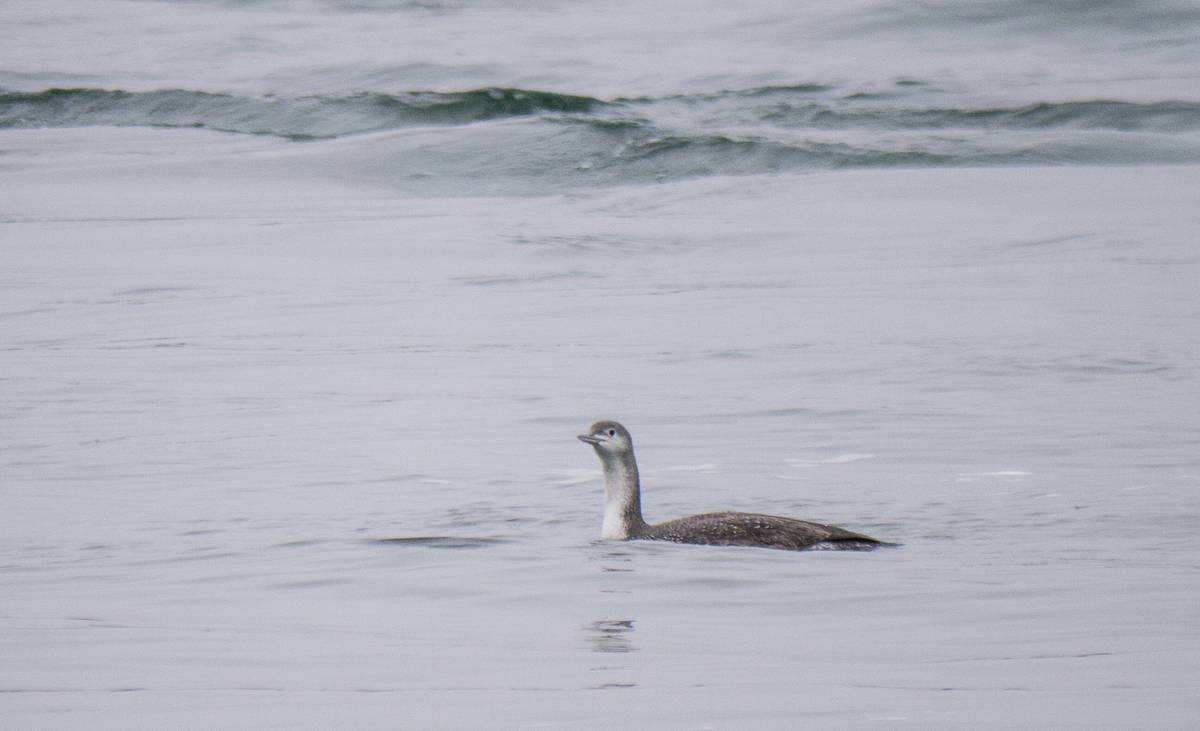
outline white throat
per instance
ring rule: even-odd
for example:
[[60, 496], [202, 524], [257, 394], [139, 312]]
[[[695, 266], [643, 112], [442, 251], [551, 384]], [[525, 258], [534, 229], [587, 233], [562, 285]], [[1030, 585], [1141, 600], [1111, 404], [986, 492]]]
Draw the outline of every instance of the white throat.
[[601, 537], [605, 539], [629, 539], [636, 527], [635, 523], [641, 523], [639, 484], [639, 478], [636, 464], [630, 454], [628, 461], [614, 456], [604, 455], [601, 459], [605, 476], [605, 503]]
[[622, 508], [618, 501], [606, 497], [606, 501], [603, 522], [601, 532], [601, 539], [627, 539], [630, 535], [630, 528], [628, 521], [624, 518]]

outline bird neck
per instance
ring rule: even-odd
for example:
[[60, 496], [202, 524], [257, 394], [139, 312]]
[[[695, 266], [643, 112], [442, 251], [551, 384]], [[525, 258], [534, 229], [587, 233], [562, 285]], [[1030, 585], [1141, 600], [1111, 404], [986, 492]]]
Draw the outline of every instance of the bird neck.
[[601, 459], [605, 478], [605, 506], [601, 537], [608, 539], [628, 539], [636, 532], [645, 526], [640, 507], [640, 482], [638, 469], [632, 452], [626, 455], [602, 455]]

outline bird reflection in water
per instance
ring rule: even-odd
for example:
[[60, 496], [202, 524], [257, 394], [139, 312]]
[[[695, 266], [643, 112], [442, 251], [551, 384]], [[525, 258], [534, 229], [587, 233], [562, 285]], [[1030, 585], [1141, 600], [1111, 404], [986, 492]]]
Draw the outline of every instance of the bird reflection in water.
[[601, 620], [591, 623], [587, 628], [594, 653], [628, 653], [636, 650], [631, 641], [631, 636], [634, 630], [634, 620]]
[[[595, 620], [584, 628], [593, 652], [605, 654], [623, 654], [638, 651], [631, 641], [635, 625], [632, 619]], [[591, 686], [595, 689], [629, 688], [636, 687], [635, 682], [614, 678]], [[604, 665], [591, 667], [591, 671], [611, 676], [628, 672], [629, 668], [624, 665]]]

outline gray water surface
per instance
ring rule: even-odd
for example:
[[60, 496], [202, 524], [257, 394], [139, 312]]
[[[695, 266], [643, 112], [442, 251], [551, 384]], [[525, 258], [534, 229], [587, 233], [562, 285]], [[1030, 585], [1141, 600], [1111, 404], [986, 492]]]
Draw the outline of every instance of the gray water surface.
[[[790, 3], [370, 2], [50, 2], [7, 2], [0, 21], [0, 727], [17, 729], [938, 728], [1192, 728], [1200, 711], [1200, 381], [1199, 14], [1187, 3]], [[575, 436], [600, 417], [622, 420], [636, 440], [650, 521], [725, 508], [817, 519], [904, 544], [865, 554], [602, 542], [600, 465]]]
[[[17, 727], [122, 726], [131, 713], [150, 726], [422, 728], [642, 725], [667, 728], [789, 727], [800, 721], [888, 727], [1187, 727], [1193, 714], [1197, 635], [1196, 282], [1194, 168], [911, 172], [902, 192], [888, 171], [713, 182], [545, 200], [471, 200], [449, 207], [342, 194], [296, 204], [305, 191], [258, 199], [262, 216], [188, 217], [194, 198], [138, 198], [137, 212], [118, 189], [103, 205], [111, 221], [82, 206], [69, 221], [31, 186], [19, 198], [5, 257], [3, 627], [3, 714]], [[645, 478], [644, 508], [650, 520], [715, 509], [751, 510], [826, 520], [905, 544], [875, 553], [808, 553], [598, 541], [601, 496], [598, 463], [573, 437], [596, 417], [619, 417], [634, 431]]]

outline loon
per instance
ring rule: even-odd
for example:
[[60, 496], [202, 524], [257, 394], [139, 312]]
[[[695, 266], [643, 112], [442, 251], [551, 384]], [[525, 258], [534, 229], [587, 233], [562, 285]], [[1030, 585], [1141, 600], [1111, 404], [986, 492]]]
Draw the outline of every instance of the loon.
[[759, 514], [728, 512], [709, 513], [684, 517], [657, 524], [647, 524], [642, 517], [640, 502], [640, 481], [630, 432], [616, 421], [599, 421], [591, 426], [587, 434], [579, 435], [578, 439], [592, 446], [602, 463], [605, 479], [605, 506], [601, 537], [605, 539], [632, 540], [656, 540], [690, 544], [762, 547], [789, 550], [823, 549], [868, 550], [883, 545], [897, 545], [839, 527], [790, 518]]

